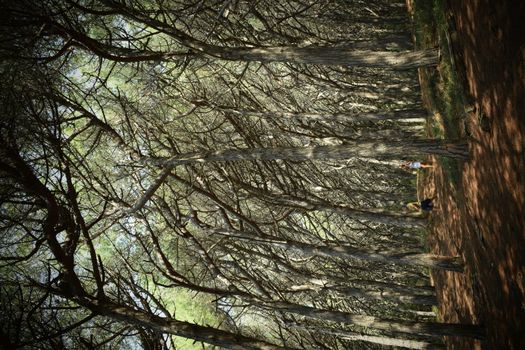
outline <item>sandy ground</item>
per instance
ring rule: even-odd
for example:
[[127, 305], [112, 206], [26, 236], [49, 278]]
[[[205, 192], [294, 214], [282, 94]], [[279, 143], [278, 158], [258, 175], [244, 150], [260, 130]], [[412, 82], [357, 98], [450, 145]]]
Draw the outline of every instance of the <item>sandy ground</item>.
[[434, 253], [462, 256], [465, 263], [465, 274], [434, 272], [432, 278], [438, 292], [442, 320], [447, 322], [477, 323], [486, 326], [486, 338], [482, 341], [450, 337], [445, 340], [449, 349], [525, 349], [525, 93], [525, 1], [465, 0], [448, 0], [448, 14], [455, 29], [453, 47], [457, 67], [464, 79], [465, 88], [471, 97], [476, 109], [468, 115], [467, 123], [471, 136], [464, 136], [469, 140], [471, 158], [462, 167], [462, 180], [459, 188], [453, 188], [442, 169], [438, 167], [428, 174], [424, 191], [427, 196], [437, 195], [441, 210], [432, 214], [430, 246]]

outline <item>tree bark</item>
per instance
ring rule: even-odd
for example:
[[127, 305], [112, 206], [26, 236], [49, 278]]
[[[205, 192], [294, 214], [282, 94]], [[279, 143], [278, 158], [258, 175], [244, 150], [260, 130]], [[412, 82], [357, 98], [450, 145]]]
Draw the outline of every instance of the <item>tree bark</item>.
[[382, 254], [375, 251], [347, 246], [319, 246], [268, 235], [260, 236], [256, 236], [246, 232], [223, 229], [211, 229], [206, 229], [212, 233], [249, 242], [253, 244], [260, 244], [290, 250], [294, 250], [306, 256], [321, 256], [333, 258], [356, 259], [368, 261], [417, 266], [421, 266], [458, 272], [462, 272], [462, 266], [457, 257], [442, 256], [425, 253], [406, 253]]
[[317, 332], [323, 334], [329, 334], [353, 341], [360, 341], [383, 345], [384, 346], [405, 348], [412, 349], [437, 350], [446, 349], [442, 344], [436, 344], [422, 340], [404, 339], [394, 338], [383, 335], [379, 336], [373, 336], [340, 329], [335, 329], [313, 326], [305, 326], [298, 324], [290, 324], [287, 326], [294, 328]]
[[105, 5], [117, 11], [129, 19], [145, 24], [170, 36], [187, 48], [206, 55], [226, 60], [241, 61], [278, 62], [330, 65], [359, 66], [368, 67], [398, 69], [409, 69], [437, 65], [437, 50], [433, 49], [412, 52], [408, 51], [402, 52], [359, 50], [337, 47], [322, 47], [318, 46], [300, 47], [285, 46], [267, 47], [229, 47], [213, 45], [201, 41], [165, 22], [151, 17], [144, 13], [124, 4], [109, 0], [101, 0]]
[[212, 162], [229, 162], [263, 160], [279, 160], [302, 161], [324, 159], [346, 159], [356, 157], [369, 157], [403, 155], [409, 153], [442, 155], [454, 158], [465, 159], [468, 155], [468, 150], [466, 144], [459, 144], [447, 143], [440, 140], [417, 140], [413, 141], [356, 142], [340, 145], [305, 147], [252, 148], [246, 149], [232, 149], [204, 152], [193, 152], [176, 155], [170, 158], [151, 158], [149, 163], [166, 168], [173, 168], [179, 165]]
[[356, 325], [362, 327], [378, 329], [394, 333], [398, 332], [409, 334], [425, 335], [434, 337], [449, 336], [456, 336], [469, 337], [477, 339], [482, 339], [485, 333], [483, 326], [468, 324], [458, 324], [427, 322], [420, 322], [401, 320], [394, 320], [384, 319], [373, 316], [355, 314], [339, 311], [320, 309], [312, 307], [284, 302], [273, 302], [270, 306], [282, 311], [288, 312], [322, 320], [327, 320]]
[[398, 303], [420, 305], [438, 305], [436, 296], [430, 295], [417, 295], [406, 293], [404, 294], [394, 293], [390, 291], [372, 291], [360, 289], [349, 287], [341, 288], [334, 289], [338, 292], [344, 295], [352, 297], [356, 297], [366, 299], [384, 300]]
[[[333, 286], [329, 285], [325, 286], [311, 283], [306, 283], [301, 285], [291, 285], [288, 289], [295, 292], [300, 291], [312, 291], [319, 292], [324, 291], [335, 292], [338, 294], [348, 297], [355, 297], [367, 300], [388, 301], [403, 304], [428, 305], [437, 305], [437, 298], [433, 295], [421, 295], [406, 293], [403, 294], [390, 291], [377, 291], [345, 286]], [[285, 294], [287, 291], [283, 291]]]
[[[409, 109], [356, 114], [346, 113], [337, 113], [333, 114], [319, 113], [265, 111], [256, 111], [239, 109], [224, 107], [214, 107], [226, 113], [230, 113], [234, 115], [246, 117], [252, 116], [264, 118], [287, 119], [294, 119], [320, 121], [350, 123], [363, 122], [368, 121], [373, 122], [389, 120], [415, 121], [419, 122], [427, 118], [428, 114], [424, 109]], [[198, 106], [203, 103], [197, 103]]]
[[281, 46], [276, 47], [236, 48], [224, 47], [216, 48], [207, 51], [214, 52], [210, 55], [229, 60], [251, 61], [266, 62], [284, 62], [308, 64], [333, 65], [368, 67], [375, 68], [386, 68], [402, 70], [437, 65], [437, 51], [433, 49], [410, 52], [410, 51], [400, 52], [361, 50], [351, 49], [340, 47], [323, 47], [319, 46], [301, 47]]
[[118, 305], [107, 301], [103, 302], [97, 300], [89, 302], [79, 302], [96, 314], [106, 316], [116, 320], [122, 321], [128, 324], [132, 324], [150, 328], [162, 333], [166, 333], [218, 346], [224, 348], [234, 350], [243, 350], [247, 349], [256, 350], [292, 350], [292, 348], [277, 345], [249, 337], [206, 326], [202, 326], [183, 321], [158, 316], [152, 313], [148, 313], [133, 309], [126, 306]]
[[255, 195], [260, 199], [268, 203], [275, 205], [293, 208], [299, 208], [308, 211], [327, 211], [340, 214], [354, 219], [374, 222], [401, 227], [424, 227], [426, 223], [426, 219], [419, 214], [411, 213], [398, 213], [380, 208], [364, 209], [359, 209], [339, 204], [333, 204], [323, 200], [317, 199], [300, 198], [282, 193], [274, 193], [270, 191], [261, 189], [235, 179], [230, 179], [242, 188]]

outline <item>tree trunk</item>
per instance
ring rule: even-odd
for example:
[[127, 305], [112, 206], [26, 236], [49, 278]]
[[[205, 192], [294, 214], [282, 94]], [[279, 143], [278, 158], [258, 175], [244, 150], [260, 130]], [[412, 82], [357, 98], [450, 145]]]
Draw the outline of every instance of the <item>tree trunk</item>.
[[384, 319], [373, 316], [354, 314], [338, 311], [322, 309], [296, 304], [285, 302], [273, 302], [267, 306], [280, 310], [309, 317], [326, 321], [327, 320], [360, 326], [361, 327], [378, 329], [394, 333], [397, 332], [418, 335], [423, 335], [435, 337], [448, 336], [459, 336], [480, 339], [484, 338], [484, 328], [478, 325], [442, 323], [430, 322], [419, 322], [403, 320], [396, 320]]
[[318, 46], [300, 47], [285, 46], [269, 47], [227, 47], [208, 44], [199, 40], [169, 24], [124, 4], [108, 0], [101, 0], [105, 5], [117, 11], [129, 19], [145, 24], [166, 34], [177, 40], [179, 44], [193, 51], [225, 60], [242, 61], [275, 62], [282, 62], [312, 64], [329, 65], [357, 66], [396, 69], [409, 69], [437, 65], [437, 50], [433, 49], [428, 50], [399, 52], [360, 50], [337, 47], [322, 47]]
[[[335, 292], [338, 294], [348, 297], [355, 297], [368, 300], [387, 301], [403, 304], [428, 305], [437, 305], [437, 298], [433, 295], [416, 295], [408, 293], [403, 293], [403, 294], [390, 291], [377, 291], [345, 286], [334, 286], [326, 285], [326, 286], [310, 283], [305, 283], [301, 285], [293, 285], [287, 288], [293, 292], [304, 291], [311, 291], [320, 292], [324, 291]], [[283, 291], [285, 294], [287, 291]]]
[[346, 216], [359, 220], [363, 220], [401, 227], [424, 227], [426, 223], [426, 219], [419, 214], [409, 213], [411, 214], [393, 212], [381, 208], [365, 209], [358, 209], [343, 205], [332, 204], [328, 202], [316, 199], [314, 200], [301, 198], [281, 193], [273, 193], [236, 180], [237, 179], [230, 179], [241, 187], [268, 203], [275, 205], [303, 209], [307, 211], [328, 211]]
[[218, 346], [226, 349], [239, 350], [251, 349], [256, 350], [292, 350], [292, 348], [277, 345], [253, 338], [206, 326], [202, 326], [169, 318], [160, 317], [152, 313], [148, 313], [130, 308], [126, 306], [119, 305], [109, 302], [102, 302], [95, 300], [87, 302], [79, 302], [96, 314], [105, 316], [130, 324], [137, 325], [153, 329], [160, 332], [174, 335]]
[[388, 291], [366, 291], [366, 290], [349, 287], [341, 288], [334, 289], [338, 292], [347, 296], [361, 298], [366, 299], [385, 300], [398, 303], [410, 304], [419, 305], [438, 305], [436, 296], [430, 295], [412, 295], [408, 293], [403, 294], [395, 293]]
[[380, 290], [383, 292], [387, 291], [388, 292], [390, 291], [398, 293], [406, 293], [413, 294], [430, 295], [435, 296], [435, 288], [431, 286], [412, 286], [404, 284], [398, 284], [391, 282], [386, 282], [371, 280], [355, 279], [349, 280], [343, 279], [343, 280], [332, 278], [336, 282], [342, 284], [347, 283], [354, 286], [358, 286], [361, 288], [375, 288]]
[[413, 121], [420, 122], [426, 119], [428, 114], [425, 110], [419, 109], [409, 109], [357, 114], [345, 113], [328, 114], [320, 113], [290, 112], [264, 111], [257, 111], [220, 107], [215, 107], [224, 112], [240, 116], [252, 116], [264, 118], [309, 120], [347, 123], [364, 122], [369, 121], [373, 122], [389, 120]]
[[427, 341], [422, 340], [404, 339], [394, 338], [382, 335], [380, 336], [373, 336], [340, 329], [334, 329], [322, 327], [310, 326], [305, 326], [298, 324], [288, 324], [289, 327], [294, 328], [317, 332], [317, 333], [334, 335], [346, 339], [353, 341], [360, 341], [392, 347], [396, 347], [412, 349], [437, 350], [445, 349], [444, 345], [431, 343]]
[[437, 65], [437, 51], [433, 49], [410, 52], [410, 51], [400, 52], [361, 50], [351, 49], [340, 47], [327, 47], [317, 46], [301, 47], [281, 46], [276, 47], [237, 48], [223, 47], [217, 47], [203, 51], [205, 53], [225, 59], [230, 60], [252, 61], [265, 62], [282, 62], [327, 65], [355, 66], [377, 68], [403, 69], [414, 69], [420, 67]]
[[356, 142], [340, 145], [308, 147], [287, 147], [265, 148], [232, 149], [204, 152], [193, 152], [176, 155], [168, 159], [164, 158], [149, 159], [152, 164], [167, 168], [173, 168], [179, 165], [212, 162], [228, 162], [262, 160], [279, 160], [302, 161], [324, 159], [346, 159], [358, 157], [397, 156], [409, 153], [442, 155], [454, 158], [465, 159], [468, 155], [468, 150], [466, 144], [457, 144], [447, 143], [440, 140], [416, 140], [412, 141]]
[[311, 210], [324, 210], [329, 211], [350, 217], [351, 218], [359, 220], [363, 220], [400, 227], [406, 227], [408, 228], [413, 227], [417, 228], [420, 227], [424, 227], [426, 223], [426, 219], [418, 214], [413, 215], [411, 214], [397, 213], [379, 208], [373, 209], [357, 209], [346, 206], [338, 205], [321, 204], [319, 205], [312, 205]]
[[333, 258], [354, 259], [377, 262], [417, 266], [422, 266], [460, 272], [462, 271], [462, 266], [457, 257], [442, 256], [424, 253], [409, 253], [381, 254], [375, 251], [347, 246], [319, 246], [268, 235], [260, 236], [253, 235], [247, 232], [222, 229], [206, 229], [212, 233], [249, 242], [249, 243], [267, 245], [288, 250], [294, 250], [306, 256], [321, 256]]

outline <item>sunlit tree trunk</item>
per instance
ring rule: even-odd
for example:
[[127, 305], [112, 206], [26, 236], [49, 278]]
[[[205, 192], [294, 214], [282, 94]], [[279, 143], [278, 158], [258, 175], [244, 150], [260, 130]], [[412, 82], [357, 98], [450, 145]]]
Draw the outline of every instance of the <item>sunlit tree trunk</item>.
[[320, 286], [314, 283], [306, 283], [298, 285], [292, 285], [288, 287], [288, 289], [295, 292], [300, 291], [314, 291], [318, 292], [322, 291], [333, 292], [349, 297], [355, 297], [367, 300], [378, 300], [389, 301], [404, 304], [427, 305], [437, 305], [437, 299], [435, 295], [422, 295], [412, 294], [408, 292], [398, 293], [386, 290], [381, 291], [369, 290], [345, 286]]
[[416, 141], [353, 142], [348, 144], [311, 147], [290, 147], [268, 148], [233, 149], [204, 152], [194, 152], [176, 155], [167, 159], [163, 158], [151, 159], [150, 163], [166, 168], [171, 168], [181, 165], [214, 162], [228, 162], [262, 160], [282, 160], [299, 161], [333, 159], [347, 159], [355, 157], [399, 156], [413, 153], [418, 154], [434, 154], [463, 159], [468, 155], [466, 144], [456, 144], [444, 142], [440, 140], [414, 140]]
[[314, 291], [318, 293], [322, 291], [331, 292], [337, 292], [338, 294], [365, 299], [366, 300], [386, 300], [402, 304], [431, 305], [437, 305], [437, 299], [435, 295], [431, 294], [416, 294], [407, 289], [396, 292], [388, 289], [378, 290], [351, 287], [347, 285], [339, 285], [331, 283], [323, 282], [317, 279], [312, 279], [301, 284], [294, 284], [287, 286], [287, 290], [295, 292], [300, 291]]
[[[427, 111], [420, 109], [409, 109], [367, 113], [352, 114], [350, 113], [336, 113], [332, 114], [320, 113], [292, 112], [278, 111], [256, 111], [239, 109], [224, 107], [214, 107], [224, 112], [239, 116], [247, 117], [251, 116], [264, 118], [291, 119], [310, 120], [332, 122], [351, 123], [369, 121], [373, 122], [389, 120], [415, 121], [420, 122], [427, 117]], [[203, 104], [198, 102], [195, 104]]]
[[303, 329], [309, 331], [313, 331], [322, 334], [326, 334], [335, 335], [347, 340], [356, 341], [361, 341], [391, 347], [397, 347], [411, 349], [434, 350], [446, 349], [442, 344], [435, 344], [424, 340], [404, 339], [389, 337], [385, 335], [377, 336], [367, 335], [341, 329], [336, 329], [314, 326], [307, 326], [295, 323], [297, 324], [288, 324], [289, 327], [296, 329]]
[[248, 61], [271, 62], [284, 62], [310, 64], [354, 66], [377, 68], [406, 69], [412, 69], [427, 66], [432, 66], [437, 64], [437, 51], [432, 49], [412, 52], [408, 51], [402, 52], [360, 50], [337, 47], [298, 47], [282, 46], [280, 47], [264, 47], [250, 48], [204, 47], [204, 53], [219, 57], [223, 59], [232, 60]]

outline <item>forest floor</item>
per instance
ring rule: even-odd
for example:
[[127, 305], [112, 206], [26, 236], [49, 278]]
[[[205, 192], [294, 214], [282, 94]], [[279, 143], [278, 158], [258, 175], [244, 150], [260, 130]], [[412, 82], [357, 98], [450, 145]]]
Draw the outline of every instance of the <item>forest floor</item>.
[[465, 266], [464, 274], [432, 271], [432, 279], [440, 299], [439, 315], [440, 321], [483, 324], [486, 328], [486, 338], [482, 341], [456, 337], [445, 338], [448, 349], [525, 349], [525, 21], [525, 1], [473, 0], [469, 1], [443, 0], [407, 0], [415, 21], [415, 39], [417, 47], [440, 47], [441, 61], [438, 68], [420, 70], [423, 100], [434, 116], [428, 127], [429, 135], [436, 137], [468, 141], [471, 159], [462, 163], [443, 159], [432, 159], [438, 166], [420, 174], [420, 198], [437, 196], [438, 211], [431, 213], [428, 244], [431, 251], [437, 254], [462, 256]]

